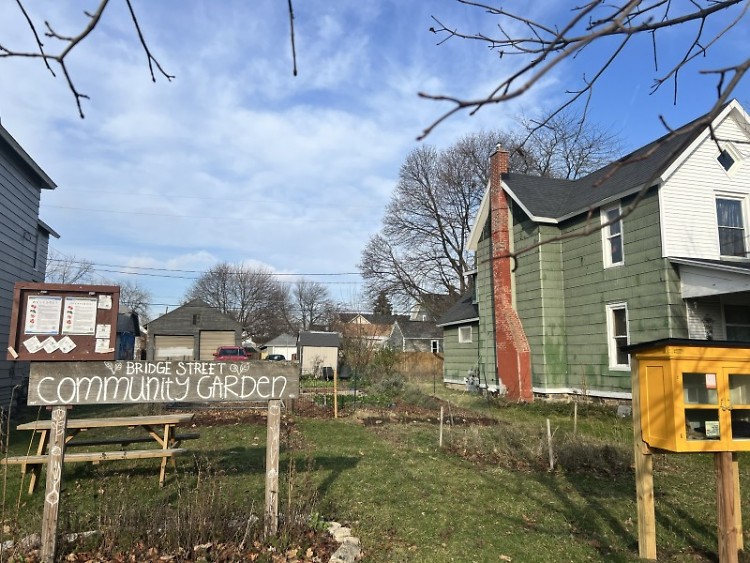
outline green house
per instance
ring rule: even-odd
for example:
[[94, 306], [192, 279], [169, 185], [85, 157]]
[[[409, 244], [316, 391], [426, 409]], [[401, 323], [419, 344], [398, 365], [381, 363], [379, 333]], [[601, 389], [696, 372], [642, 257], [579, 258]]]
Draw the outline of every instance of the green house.
[[[577, 395], [615, 399], [630, 399], [630, 361], [624, 345], [667, 338], [681, 338], [750, 341], [750, 262], [748, 234], [750, 210], [750, 117], [738, 103], [732, 100], [713, 120], [706, 116], [613, 162], [588, 176], [570, 181], [508, 173], [508, 154], [500, 148], [491, 156], [491, 176], [468, 243], [476, 258], [474, 312], [464, 308], [465, 317], [443, 318], [446, 381], [462, 380], [470, 371], [478, 376], [481, 386], [517, 400], [531, 400], [534, 396]], [[475, 337], [467, 343], [468, 326]]]

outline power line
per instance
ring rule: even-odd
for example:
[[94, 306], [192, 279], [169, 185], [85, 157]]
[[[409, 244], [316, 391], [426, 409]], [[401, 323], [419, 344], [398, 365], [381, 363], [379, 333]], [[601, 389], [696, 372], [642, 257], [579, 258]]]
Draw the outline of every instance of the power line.
[[[47, 262], [67, 263], [82, 266], [90, 266], [100, 271], [118, 274], [134, 274], [153, 277], [159, 277], [183, 279], [197, 279], [197, 276], [182, 276], [163, 274], [157, 274], [151, 272], [169, 272], [169, 274], [197, 274], [199, 277], [206, 274], [210, 274], [212, 270], [188, 270], [177, 268], [158, 268], [151, 266], [130, 266], [123, 264], [100, 264], [83, 260], [70, 260], [62, 258], [49, 258]], [[261, 273], [257, 272], [229, 271], [224, 273], [233, 276], [243, 275], [249, 273], [260, 275], [266, 275], [274, 277], [324, 277], [357, 276], [361, 274], [358, 272], [312, 272], [308, 273], [266, 272]], [[355, 282], [325, 282], [328, 283], [357, 283]], [[105, 268], [123, 268], [116, 270], [109, 270]], [[139, 270], [149, 270], [145, 272]], [[136, 272], [129, 271], [136, 270]]]

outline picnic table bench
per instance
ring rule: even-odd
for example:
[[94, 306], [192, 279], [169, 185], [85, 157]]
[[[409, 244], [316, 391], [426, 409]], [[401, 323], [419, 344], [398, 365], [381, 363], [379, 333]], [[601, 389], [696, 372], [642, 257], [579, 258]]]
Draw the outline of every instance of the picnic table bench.
[[[64, 462], [89, 462], [98, 463], [103, 461], [137, 459], [161, 458], [159, 481], [159, 485], [163, 487], [167, 462], [170, 458], [174, 464], [174, 457], [186, 453], [187, 449], [179, 447], [182, 441], [199, 437], [198, 433], [176, 434], [176, 426], [191, 422], [194, 416], [192, 413], [77, 419], [68, 419], [66, 427]], [[17, 430], [30, 430], [39, 435], [36, 454], [28, 455], [9, 456], [0, 461], [1, 464], [21, 464], [22, 479], [27, 472], [31, 472], [29, 494], [33, 493], [39, 479], [42, 465], [48, 461], [48, 450], [52, 420], [39, 420], [32, 422], [24, 423], [17, 426]], [[98, 428], [140, 428], [145, 430], [147, 435], [135, 435], [86, 439], [79, 438], [79, 433]], [[67, 453], [69, 447], [120, 445], [120, 450], [76, 452]], [[160, 448], [131, 450], [123, 448], [131, 443], [156, 442]]]

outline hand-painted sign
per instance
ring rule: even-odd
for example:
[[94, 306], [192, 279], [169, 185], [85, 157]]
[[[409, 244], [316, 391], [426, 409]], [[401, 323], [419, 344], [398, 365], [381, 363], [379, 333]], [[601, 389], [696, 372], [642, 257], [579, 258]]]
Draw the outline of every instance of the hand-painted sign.
[[28, 400], [29, 405], [123, 404], [132, 403], [227, 402], [253, 402], [295, 398], [299, 395], [299, 379], [296, 367], [269, 362], [254, 361], [232, 362], [196, 361], [161, 361], [153, 362], [131, 361], [101, 362], [34, 362], [31, 366]]

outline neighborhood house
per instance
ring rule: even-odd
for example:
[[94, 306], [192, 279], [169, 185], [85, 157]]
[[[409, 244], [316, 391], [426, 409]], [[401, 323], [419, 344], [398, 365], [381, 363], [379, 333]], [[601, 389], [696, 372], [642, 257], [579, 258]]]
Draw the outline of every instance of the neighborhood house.
[[577, 181], [537, 177], [508, 172], [508, 153], [499, 147], [491, 158], [491, 176], [468, 242], [476, 257], [475, 287], [437, 322], [444, 330], [445, 359], [444, 376], [448, 383], [474, 376], [482, 387], [518, 400], [529, 400], [535, 395], [583, 394], [612, 399], [630, 399], [630, 361], [625, 345], [668, 338], [750, 341], [750, 259], [748, 253], [748, 218], [750, 214], [750, 117], [737, 101], [731, 101], [711, 120], [706, 116], [692, 123], [699, 126], [659, 139]]
[[[0, 199], [4, 202], [0, 209], [0, 239], [3, 249], [3, 258], [0, 262], [0, 342], [3, 352], [7, 348], [10, 331], [10, 324], [14, 284], [19, 281], [44, 282], [50, 236], [60, 238], [56, 232], [38, 218], [42, 190], [52, 190], [57, 186], [7, 131], [0, 124]], [[0, 409], [9, 408], [15, 385], [25, 386], [28, 379], [28, 363], [7, 361], [4, 352], [0, 357]]]

